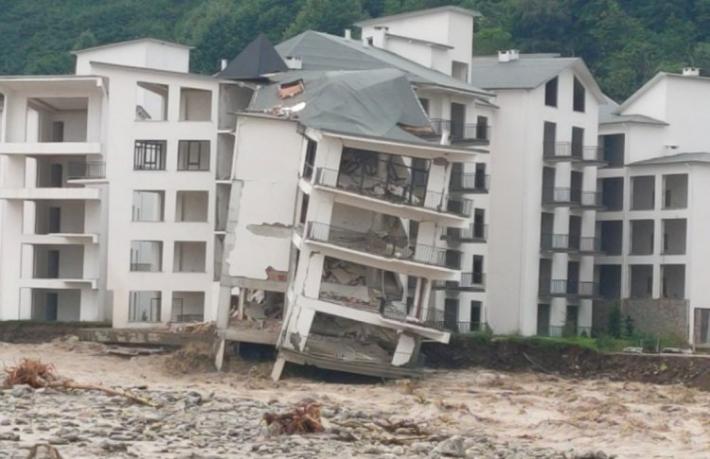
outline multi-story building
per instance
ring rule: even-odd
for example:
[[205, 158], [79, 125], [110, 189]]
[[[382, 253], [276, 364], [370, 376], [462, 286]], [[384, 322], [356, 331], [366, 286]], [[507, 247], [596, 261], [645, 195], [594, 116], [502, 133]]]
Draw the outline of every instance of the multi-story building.
[[[240, 75], [241, 80], [262, 81], [247, 111], [238, 114], [232, 206], [228, 226], [220, 319], [226, 340], [274, 342], [281, 352], [273, 376], [278, 377], [285, 360], [375, 374], [397, 374], [414, 361], [421, 338], [446, 342], [450, 333], [442, 330], [478, 327], [482, 306], [486, 199], [471, 200], [486, 195], [488, 127], [495, 110], [488, 93], [469, 84], [467, 73], [455, 73], [451, 55], [445, 74], [410, 57], [387, 51], [388, 38], [370, 36], [364, 23], [362, 40], [307, 31], [275, 47], [292, 71], [275, 74]], [[456, 48], [446, 33], [428, 40], [411, 40], [422, 51]], [[468, 23], [468, 42], [472, 36], [472, 13], [444, 7], [431, 14]], [[442, 300], [447, 296], [478, 304], [472, 321], [471, 310]], [[227, 315], [230, 294], [239, 305], [233, 318]], [[263, 47], [261, 61], [272, 61], [272, 53]], [[459, 247], [471, 245], [463, 255]], [[273, 203], [266, 208], [260, 198]], [[382, 19], [396, 22], [400, 17]]]
[[704, 284], [709, 267], [710, 241], [706, 234], [710, 217], [703, 203], [710, 183], [710, 138], [704, 133], [710, 118], [710, 110], [696, 101], [710, 98], [710, 78], [700, 76], [697, 69], [685, 69], [682, 74], [659, 73], [619, 106], [611, 102], [604, 106], [600, 117], [600, 131], [606, 166], [599, 170], [598, 178], [604, 209], [598, 215], [597, 222], [603, 255], [595, 259], [602, 300], [595, 305], [595, 320], [600, 328], [605, 328], [610, 305], [618, 304], [624, 317], [631, 317], [634, 329], [663, 336], [674, 336], [700, 346], [710, 346], [710, 300]]
[[148, 38], [77, 51], [75, 75], [0, 77], [1, 126], [0, 131], [2, 221], [0, 280], [1, 318], [45, 320], [111, 320], [115, 327], [137, 327], [192, 320], [215, 320], [221, 252], [229, 194], [235, 118], [231, 114], [247, 90], [229, 81], [189, 73], [189, 47]]
[[594, 277], [594, 256], [599, 251], [595, 229], [595, 214], [600, 205], [597, 189], [597, 170], [602, 161], [597, 142], [598, 106], [605, 98], [581, 58], [561, 58], [556, 55], [524, 55], [513, 49], [489, 57], [475, 57], [472, 62], [471, 80], [474, 85], [496, 93], [495, 103], [499, 108], [493, 128], [491, 164], [494, 175], [490, 198], [488, 249], [492, 255], [488, 263], [487, 282], [488, 322], [494, 332], [549, 335], [589, 333], [592, 323], [592, 301], [597, 292]]

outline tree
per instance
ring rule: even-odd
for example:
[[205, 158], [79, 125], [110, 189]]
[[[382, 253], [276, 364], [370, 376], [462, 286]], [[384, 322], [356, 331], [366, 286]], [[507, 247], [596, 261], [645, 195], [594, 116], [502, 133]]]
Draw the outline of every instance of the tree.
[[317, 30], [338, 35], [342, 35], [344, 29], [351, 27], [353, 23], [361, 19], [365, 16], [361, 0], [307, 0], [303, 5], [292, 24], [285, 31], [283, 37], [286, 38], [296, 35], [306, 30]]
[[98, 45], [98, 41], [94, 35], [90, 30], [85, 30], [79, 35], [73, 45], [72, 50], [77, 50], [89, 48]]

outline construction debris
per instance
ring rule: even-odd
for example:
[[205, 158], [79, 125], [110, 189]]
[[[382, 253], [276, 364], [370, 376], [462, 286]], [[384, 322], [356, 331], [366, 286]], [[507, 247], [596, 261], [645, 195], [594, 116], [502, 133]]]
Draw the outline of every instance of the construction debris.
[[131, 357], [160, 354], [166, 351], [161, 347], [156, 348], [136, 347], [114, 346], [107, 346], [104, 352], [106, 354], [113, 355], [130, 358]]
[[30, 450], [27, 459], [63, 459], [63, 458], [59, 451], [54, 447], [48, 444], [35, 444]]
[[279, 414], [268, 412], [264, 414], [263, 419], [268, 427], [270, 432], [275, 435], [287, 434], [286, 435], [323, 432], [324, 430], [321, 419], [320, 405], [312, 400], [305, 400], [300, 403], [292, 410], [286, 413]]
[[48, 388], [70, 390], [93, 390], [100, 391], [113, 396], [120, 396], [141, 404], [153, 407], [159, 406], [150, 400], [135, 395], [128, 392], [111, 389], [100, 385], [84, 384], [78, 383], [70, 379], [59, 376], [56, 372], [54, 366], [37, 360], [24, 358], [18, 365], [5, 369], [7, 375], [3, 384], [5, 388], [10, 388], [17, 385], [26, 385], [34, 389]]
[[214, 369], [213, 365], [214, 351], [212, 342], [191, 342], [182, 348], [169, 355], [164, 362], [165, 367], [170, 373], [179, 374], [195, 373], [209, 371]]

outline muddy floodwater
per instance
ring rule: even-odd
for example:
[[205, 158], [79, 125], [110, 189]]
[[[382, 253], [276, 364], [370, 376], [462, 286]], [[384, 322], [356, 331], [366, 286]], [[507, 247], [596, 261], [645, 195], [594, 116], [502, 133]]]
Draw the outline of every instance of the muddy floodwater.
[[[710, 393], [678, 385], [659, 385], [591, 379], [577, 380], [536, 373], [509, 373], [478, 369], [431, 372], [418, 381], [335, 383], [302, 376], [288, 375], [277, 384], [268, 379], [271, 363], [234, 362], [227, 371], [174, 374], [167, 369], [165, 354], [128, 358], [103, 354], [103, 345], [65, 342], [30, 345], [0, 343], [0, 362], [9, 367], [26, 356], [54, 364], [59, 374], [84, 383], [95, 383], [132, 390], [161, 404], [159, 408], [136, 405], [122, 398], [91, 392], [68, 393], [17, 387], [4, 390], [0, 399], [0, 458], [25, 458], [33, 444], [49, 443], [65, 458], [117, 457], [195, 458], [220, 457], [412, 457], [623, 458], [710, 458]], [[325, 433], [288, 436], [273, 435], [261, 420], [265, 412], [284, 412], [305, 398], [320, 402]], [[389, 431], [383, 427], [402, 421], [410, 427]]]

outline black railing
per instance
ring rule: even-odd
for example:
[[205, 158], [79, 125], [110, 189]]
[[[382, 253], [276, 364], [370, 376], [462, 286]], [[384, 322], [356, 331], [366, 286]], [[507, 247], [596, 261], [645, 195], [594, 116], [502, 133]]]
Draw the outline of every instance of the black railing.
[[466, 228], [447, 228], [446, 234], [441, 238], [451, 242], [482, 242], [487, 240], [488, 232], [488, 225], [484, 224], [478, 224], [474, 223], [473, 225]]
[[100, 179], [105, 178], [105, 161], [73, 161], [68, 163], [68, 179]]
[[408, 238], [404, 237], [393, 236], [385, 231], [379, 232], [361, 232], [350, 229], [337, 227], [322, 223], [308, 222], [307, 238], [314, 241], [324, 242], [350, 249], [385, 257], [444, 267], [447, 267], [447, 249], [418, 244], [411, 248], [408, 243]]
[[565, 204], [569, 205], [576, 204], [580, 204], [582, 192], [580, 189], [555, 187], [543, 187], [542, 200], [543, 204]]
[[426, 186], [417, 186], [410, 183], [404, 183], [400, 180], [390, 179], [389, 175], [385, 178], [363, 173], [355, 174], [341, 174], [337, 169], [317, 168], [316, 181], [318, 185], [345, 190], [394, 203], [420, 207], [441, 212], [470, 217], [473, 211], [474, 201], [469, 199], [451, 197], [443, 193], [432, 191], [426, 191]]
[[569, 235], [565, 234], [541, 233], [541, 248], [544, 250], [561, 250], [565, 251], [571, 249], [570, 243], [570, 239]]
[[453, 191], [477, 193], [487, 193], [490, 188], [490, 175], [475, 173], [470, 173], [452, 174], [450, 182], [450, 190]]
[[593, 191], [581, 191], [581, 206], [589, 208], [603, 208], [602, 194], [601, 192]]
[[595, 297], [598, 292], [598, 284], [594, 282], [580, 282], [576, 280], [557, 279], [547, 280], [542, 279], [539, 285], [539, 292], [540, 296], [561, 296], [584, 297]]
[[490, 130], [491, 126], [488, 124], [465, 123], [462, 121], [442, 119], [440, 118], [432, 118], [431, 121], [435, 135], [441, 135], [444, 130], [448, 131], [451, 142], [478, 141], [490, 141]]
[[485, 274], [481, 272], [466, 272], [461, 274], [461, 281], [435, 281], [432, 288], [439, 289], [455, 290], [460, 289], [485, 289]]

